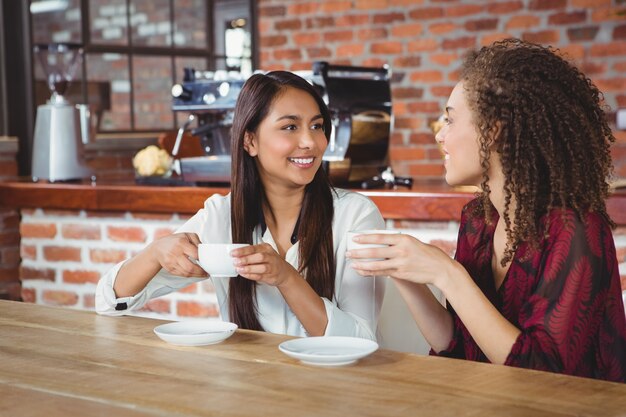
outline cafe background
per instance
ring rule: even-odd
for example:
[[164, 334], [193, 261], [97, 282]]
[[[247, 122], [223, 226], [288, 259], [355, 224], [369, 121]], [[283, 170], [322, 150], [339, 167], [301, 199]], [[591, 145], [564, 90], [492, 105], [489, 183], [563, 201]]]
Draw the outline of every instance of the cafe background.
[[[390, 163], [396, 175], [413, 177], [415, 181], [440, 181], [445, 171], [429, 125], [438, 117], [458, 76], [459, 63], [465, 51], [511, 36], [555, 46], [579, 65], [604, 93], [611, 121], [619, 108], [626, 107], [626, 2], [614, 0], [514, 0], [508, 1], [384, 0], [246, 1], [160, 0], [100, 0], [36, 1], [63, 4], [60, 10], [30, 12], [28, 1], [0, 0], [0, 182], [30, 175], [35, 108], [49, 97], [40, 68], [31, 51], [34, 43], [73, 42], [83, 43], [86, 55], [71, 93], [72, 101], [90, 104], [97, 133], [86, 148], [86, 158], [99, 180], [133, 178], [132, 156], [140, 149], [155, 142], [160, 132], [173, 131], [184, 121], [184, 115], [172, 113], [170, 87], [181, 80], [184, 65], [202, 69], [310, 70], [314, 61], [363, 66], [389, 65], [392, 71], [392, 93], [394, 122], [389, 151]], [[134, 254], [152, 240], [172, 232], [190, 216], [177, 213], [95, 212], [82, 210], [0, 209], [0, 297], [54, 305], [93, 309], [96, 281], [114, 264]], [[142, 314], [162, 318], [217, 317], [216, 297], [209, 281], [148, 303]], [[400, 228], [438, 246], [453, 256], [459, 222], [387, 220], [388, 228]], [[614, 128], [617, 141], [613, 148], [616, 177], [626, 178], [626, 133]], [[626, 289], [626, 229], [620, 227], [614, 232], [622, 274], [622, 287]], [[233, 34], [239, 43], [230, 57], [226, 39]], [[226, 24], [239, 16], [246, 20], [239, 27]]]

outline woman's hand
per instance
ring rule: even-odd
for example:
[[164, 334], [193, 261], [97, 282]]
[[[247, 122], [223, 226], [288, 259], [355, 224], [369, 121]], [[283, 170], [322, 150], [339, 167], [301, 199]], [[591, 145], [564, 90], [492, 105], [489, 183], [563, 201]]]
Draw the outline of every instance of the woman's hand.
[[237, 272], [244, 278], [274, 286], [280, 286], [287, 282], [289, 278], [300, 274], [287, 262], [267, 243], [253, 245], [237, 249], [231, 252]]
[[[384, 244], [388, 247], [353, 250], [346, 252], [346, 256], [352, 260], [351, 266], [362, 276], [385, 275], [395, 278], [423, 284], [433, 284], [437, 285], [437, 281], [445, 277], [454, 262], [445, 252], [434, 246], [426, 244], [411, 236], [404, 234], [365, 234], [355, 237], [355, 242], [367, 244]], [[376, 261], [368, 261], [367, 258], [384, 258], [384, 260]]]
[[198, 245], [201, 243], [196, 233], [177, 233], [156, 240], [149, 245], [149, 250], [153, 259], [163, 268], [172, 274], [184, 277], [208, 277], [207, 273], [191, 259], [198, 259]]

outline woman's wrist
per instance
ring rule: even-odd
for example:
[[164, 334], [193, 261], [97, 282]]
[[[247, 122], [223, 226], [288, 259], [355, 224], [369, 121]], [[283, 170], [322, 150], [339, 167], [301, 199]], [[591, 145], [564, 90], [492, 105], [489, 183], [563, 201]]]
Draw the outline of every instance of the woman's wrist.
[[458, 279], [463, 276], [466, 271], [461, 264], [454, 260], [450, 260], [452, 261], [443, 269], [441, 274], [436, 277], [433, 283], [438, 289], [442, 291], [443, 295], [447, 298], [449, 298], [449, 296], [454, 290], [455, 285], [458, 283]]

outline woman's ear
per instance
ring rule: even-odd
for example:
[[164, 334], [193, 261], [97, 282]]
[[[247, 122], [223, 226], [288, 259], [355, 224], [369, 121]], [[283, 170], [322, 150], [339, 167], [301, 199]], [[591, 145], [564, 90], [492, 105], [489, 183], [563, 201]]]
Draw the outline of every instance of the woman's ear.
[[255, 157], [258, 153], [255, 135], [253, 133], [246, 131], [244, 135], [244, 139], [243, 144], [245, 150], [251, 157]]

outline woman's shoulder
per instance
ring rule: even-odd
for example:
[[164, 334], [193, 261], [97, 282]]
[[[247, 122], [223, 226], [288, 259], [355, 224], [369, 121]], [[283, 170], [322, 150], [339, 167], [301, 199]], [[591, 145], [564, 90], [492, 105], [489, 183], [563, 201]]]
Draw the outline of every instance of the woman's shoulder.
[[570, 208], [553, 208], [545, 218], [549, 221], [549, 235], [563, 231], [579, 229], [590, 230], [610, 230], [611, 226], [607, 218], [597, 211], [586, 211], [579, 217], [574, 209]]
[[216, 193], [207, 198], [204, 203], [204, 209], [226, 209], [230, 210], [231, 193], [224, 195]]

